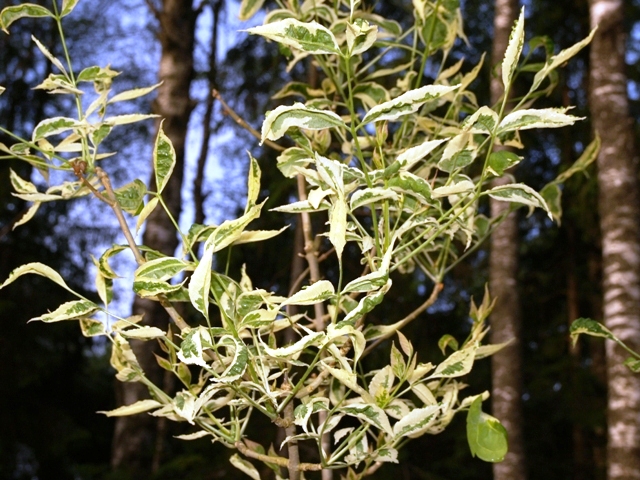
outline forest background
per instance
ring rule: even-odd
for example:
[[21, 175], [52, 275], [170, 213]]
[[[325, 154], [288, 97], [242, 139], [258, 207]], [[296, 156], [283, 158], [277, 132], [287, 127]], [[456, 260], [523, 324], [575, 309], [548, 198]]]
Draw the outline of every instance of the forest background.
[[[113, 421], [94, 412], [114, 408], [118, 402], [106, 346], [81, 336], [76, 325], [25, 324], [27, 320], [62, 302], [62, 294], [36, 278], [0, 292], [0, 313], [3, 329], [0, 339], [0, 395], [3, 400], [0, 422], [0, 479], [242, 478], [226, 461], [230, 453], [206, 440], [183, 442], [171, 438], [180, 433], [180, 426], [145, 423], [155, 441], [145, 450], [118, 453], [124, 443]], [[585, 340], [572, 349], [567, 331], [572, 320], [579, 317], [602, 318], [602, 268], [595, 168], [591, 176], [571, 178], [563, 192], [564, 218], [559, 227], [540, 214], [518, 216], [519, 260], [517, 275], [522, 317], [522, 428], [526, 476], [531, 479], [606, 479], [606, 380], [603, 343], [596, 339]], [[246, 151], [259, 152], [258, 141], [235, 123], [209, 93], [213, 87], [250, 124], [258, 128], [266, 110], [275, 106], [269, 97], [288, 80], [276, 46], [236, 31], [258, 23], [237, 21], [238, 4], [233, 1], [182, 2], [189, 10], [184, 28], [192, 28], [194, 70], [182, 123], [185, 128], [185, 177], [180, 198], [184, 223], [193, 218], [215, 223], [235, 216], [245, 197]], [[35, 260], [54, 266], [81, 289], [92, 290], [91, 255], [95, 246], [122, 242], [108, 214], [90, 213], [83, 199], [68, 206], [55, 204], [39, 211], [37, 221], [10, 231], [26, 206], [10, 195], [9, 166], [28, 176], [23, 166], [0, 163], [0, 279], [18, 265]], [[123, 74], [117, 79], [122, 89], [156, 83], [165, 34], [160, 15], [170, 2], [88, 1], [66, 25], [70, 49], [87, 65], [108, 63]], [[55, 52], [53, 23], [24, 21], [10, 36], [0, 36], [0, 84], [8, 89], [0, 99], [2, 126], [26, 135], [40, 118], [71, 107], [31, 88], [48, 67], [29, 39], [32, 33]], [[391, 474], [420, 479], [491, 479], [491, 466], [471, 457], [464, 433], [464, 419], [459, 417], [445, 433], [413, 442], [403, 452], [399, 466], [381, 468], [379, 479]], [[465, 336], [469, 299], [480, 297], [488, 277], [488, 253], [485, 249], [452, 272], [437, 303], [410, 327], [421, 333], [414, 345], [428, 357], [438, 357], [437, 340], [443, 333]], [[586, 121], [569, 129], [539, 131], [527, 136], [527, 162], [517, 172], [530, 184], [541, 187], [574, 162], [592, 138], [592, 124]], [[588, 1], [527, 1], [527, 38], [546, 34], [560, 49], [587, 37], [590, 29]], [[254, 278], [264, 271], [261, 281], [266, 288], [287, 290], [295, 269], [295, 233], [283, 239], [233, 251], [233, 263], [246, 263]], [[469, 45], [457, 44], [452, 57], [476, 65], [482, 53], [492, 51], [494, 1], [460, 2]], [[119, 132], [120, 165], [112, 175], [118, 184], [149, 175], [154, 125]], [[557, 87], [543, 103], [550, 105], [576, 105], [575, 115], [588, 116], [589, 55], [585, 50], [561, 71]], [[626, 54], [630, 113], [637, 138], [640, 115], [640, 1], [625, 3], [624, 28], [628, 35]], [[277, 173], [272, 151], [262, 151], [263, 186], [274, 204], [290, 196], [294, 185]], [[406, 309], [432, 289], [418, 273], [405, 280], [406, 288], [397, 288], [393, 308]], [[378, 2], [375, 8], [399, 22], [411, 16], [412, 2]], [[491, 388], [490, 362], [479, 363], [470, 381], [477, 390]], [[477, 88], [480, 104], [490, 103], [491, 62], [487, 62]], [[123, 310], [130, 309], [131, 298], [125, 296], [118, 301]], [[270, 217], [262, 216], [260, 228], [273, 228]], [[140, 103], [139, 110], [158, 110], [157, 104]], [[120, 273], [132, 265], [115, 265]]]

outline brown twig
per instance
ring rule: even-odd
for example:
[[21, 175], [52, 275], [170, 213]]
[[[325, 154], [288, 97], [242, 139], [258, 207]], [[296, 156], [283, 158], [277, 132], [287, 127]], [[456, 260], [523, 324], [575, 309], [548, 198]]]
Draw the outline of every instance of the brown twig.
[[371, 345], [367, 346], [362, 354], [361, 358], [365, 357], [369, 353], [383, 341], [392, 336], [395, 332], [399, 330], [415, 319], [428, 308], [435, 303], [439, 294], [443, 287], [443, 283], [436, 283], [430, 296], [425, 302], [398, 323], [398, 327], [393, 331], [387, 333], [374, 341]]
[[230, 115], [233, 120], [239, 125], [250, 133], [256, 138], [262, 142], [275, 150], [284, 152], [285, 148], [269, 140], [263, 140], [261, 134], [256, 130], [252, 127], [233, 110], [224, 100], [220, 94], [219, 91], [214, 89], [212, 92], [213, 97], [217, 99], [221, 104], [225, 112]]
[[[275, 464], [282, 467], [288, 467], [289, 459], [283, 457], [263, 454], [250, 450], [243, 442], [236, 442], [235, 446], [241, 453], [247, 457], [253, 458], [262, 462]], [[298, 466], [299, 471], [318, 471], [322, 470], [322, 464], [300, 463]]]

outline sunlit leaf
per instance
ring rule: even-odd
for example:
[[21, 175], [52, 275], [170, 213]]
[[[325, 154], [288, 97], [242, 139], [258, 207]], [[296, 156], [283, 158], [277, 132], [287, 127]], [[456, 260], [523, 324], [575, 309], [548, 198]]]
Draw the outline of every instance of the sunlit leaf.
[[211, 345], [211, 338], [207, 330], [203, 327], [197, 327], [197, 328], [190, 330], [184, 337], [180, 345], [180, 349], [177, 354], [179, 359], [186, 364], [191, 365], [197, 365], [203, 367], [208, 367], [207, 363], [203, 357], [203, 341]]
[[505, 51], [505, 55], [502, 64], [502, 79], [505, 90], [509, 89], [521, 54], [524, 43], [524, 6], [520, 12], [519, 18], [514, 25], [510, 36], [508, 45]]
[[572, 125], [577, 121], [585, 119], [584, 118], [566, 114], [569, 108], [546, 108], [542, 109], [529, 109], [517, 110], [505, 116], [498, 126], [498, 133], [502, 133], [512, 131], [539, 128], [557, 128]]
[[488, 162], [488, 171], [495, 176], [502, 176], [506, 170], [517, 164], [524, 158], [508, 150], [498, 150], [500, 151], [495, 151], [490, 154]]
[[173, 257], [164, 257], [151, 260], [146, 262], [136, 269], [134, 273], [134, 278], [139, 277], [162, 280], [167, 280], [173, 277], [179, 273], [191, 267], [190, 263], [184, 261]]
[[159, 328], [151, 326], [140, 326], [140, 327], [128, 329], [129, 330], [120, 330], [121, 335], [127, 338], [130, 338], [142, 340], [148, 340], [165, 337], [167, 333]]
[[311, 305], [328, 300], [335, 295], [335, 289], [332, 283], [327, 280], [321, 280], [309, 286], [304, 288], [293, 295], [283, 302], [280, 306], [291, 305]]
[[484, 192], [483, 193], [496, 200], [523, 204], [535, 208], [541, 208], [549, 213], [549, 209], [545, 201], [541, 195], [532, 188], [524, 184], [507, 184], [498, 186]]
[[60, 14], [61, 18], [71, 13], [79, 1], [80, 0], [63, 0], [62, 4], [62, 8]]
[[160, 83], [147, 87], [133, 89], [122, 92], [115, 95], [108, 100], [108, 103], [111, 104], [118, 102], [132, 100], [146, 95], [152, 92], [158, 88], [162, 84]]
[[423, 408], [417, 408], [411, 411], [408, 415], [401, 419], [394, 425], [393, 430], [395, 437], [399, 437], [406, 436], [411, 438], [415, 438], [424, 434], [435, 421], [439, 412], [441, 407], [438, 405], [430, 405]]
[[248, 20], [255, 15], [255, 14], [262, 6], [265, 0], [242, 0], [240, 7], [239, 14], [239, 18], [242, 22]]
[[99, 309], [98, 305], [88, 300], [77, 300], [64, 303], [52, 312], [36, 317], [30, 320], [39, 320], [48, 323], [74, 319], [90, 315]]
[[428, 379], [441, 378], [452, 378], [465, 375], [470, 372], [474, 362], [477, 345], [475, 346], [470, 346], [454, 352], [444, 361], [438, 365], [434, 373], [429, 376]]
[[176, 163], [176, 153], [170, 138], [165, 134], [161, 123], [158, 129], [158, 136], [156, 137], [156, 141], [153, 147], [153, 168], [156, 178], [156, 187], [159, 194], [164, 190], [168, 183]]

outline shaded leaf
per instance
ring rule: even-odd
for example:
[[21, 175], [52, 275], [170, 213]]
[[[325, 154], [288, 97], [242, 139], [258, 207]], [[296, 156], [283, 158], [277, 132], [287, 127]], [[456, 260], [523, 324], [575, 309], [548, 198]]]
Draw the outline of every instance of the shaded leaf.
[[467, 417], [467, 438], [472, 455], [488, 462], [499, 462], [503, 460], [508, 451], [507, 432], [498, 419], [481, 411], [482, 398], [478, 397], [471, 404]]

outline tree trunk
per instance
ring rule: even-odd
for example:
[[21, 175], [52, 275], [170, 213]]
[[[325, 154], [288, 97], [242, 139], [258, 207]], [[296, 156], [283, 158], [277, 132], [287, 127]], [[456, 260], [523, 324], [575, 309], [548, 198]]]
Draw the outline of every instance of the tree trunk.
[[[625, 72], [625, 41], [622, 0], [590, 0], [590, 25], [599, 27], [591, 45], [590, 60], [590, 104], [593, 123], [603, 142], [597, 162], [598, 171], [600, 225], [602, 234], [604, 323], [612, 332], [636, 351], [640, 345], [640, 213], [638, 186], [638, 161], [627, 98], [627, 78]], [[608, 480], [640, 479], [640, 376], [629, 371], [623, 364], [627, 356], [614, 342], [606, 342], [606, 360], [608, 391], [607, 422], [608, 426], [607, 465]]]
[[[492, 356], [492, 412], [503, 424], [508, 432], [509, 442], [509, 451], [504, 461], [493, 465], [494, 480], [522, 480], [526, 479], [522, 429], [521, 315], [517, 281], [519, 233], [515, 212], [508, 215], [504, 222], [498, 227], [491, 237], [490, 245], [491, 251], [489, 267], [489, 286], [491, 293], [496, 299], [496, 304], [490, 319], [491, 324], [490, 343], [501, 343], [514, 339], [513, 344]], [[513, 25], [518, 15], [518, 0], [495, 0], [495, 6], [492, 63], [496, 64], [503, 59]], [[497, 104], [504, 95], [502, 80], [496, 77], [491, 80], [491, 99], [493, 104]], [[509, 208], [509, 204], [491, 199], [491, 216], [496, 217], [501, 215]], [[509, 183], [505, 178], [501, 183]], [[497, 180], [493, 186], [501, 184]]]
[[[149, 4], [159, 22], [158, 37], [161, 44], [161, 56], [159, 70], [159, 78], [162, 82], [152, 109], [164, 119], [163, 129], [174, 145], [177, 161], [172, 176], [163, 192], [163, 197], [173, 217], [177, 220], [180, 214], [185, 145], [188, 121], [193, 107], [189, 94], [191, 82], [194, 74], [193, 65], [194, 33], [197, 14], [189, 0], [162, 0], [162, 10], [155, 10], [150, 0]], [[156, 419], [146, 414], [118, 418], [115, 427], [112, 450], [112, 467], [140, 471], [142, 476], [149, 474], [153, 452]], [[177, 234], [171, 221], [161, 208], [156, 208], [147, 221], [143, 242], [146, 246], [172, 256], [178, 244]], [[142, 368], [155, 384], [162, 384], [162, 373], [152, 353], [157, 347], [154, 342], [130, 342]], [[162, 307], [156, 302], [136, 298], [132, 308], [133, 314], [143, 314], [145, 323], [166, 329], [169, 319]], [[119, 383], [116, 388], [117, 401], [121, 404], [129, 404], [149, 396], [147, 389], [140, 383]]]

